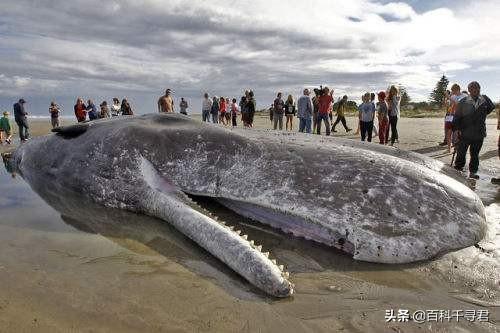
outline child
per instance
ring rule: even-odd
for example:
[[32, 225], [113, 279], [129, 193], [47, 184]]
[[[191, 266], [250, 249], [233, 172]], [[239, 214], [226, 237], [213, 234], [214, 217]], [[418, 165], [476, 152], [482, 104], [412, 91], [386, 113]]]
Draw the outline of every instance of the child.
[[351, 131], [351, 129], [347, 127], [347, 125], [345, 117], [345, 110], [347, 105], [348, 97], [347, 95], [344, 95], [342, 99], [339, 101], [337, 109], [337, 118], [332, 127], [331, 131], [333, 132], [337, 132], [335, 128], [338, 123], [342, 121], [342, 124], [345, 129], [346, 133], [350, 131]]
[[6, 136], [6, 140], [7, 144], [11, 144], [11, 128], [8, 116], [9, 116], [9, 112], [3, 112], [3, 116], [0, 120], [0, 144], [3, 144], [3, 139], [4, 133], [5, 131]]
[[378, 115], [379, 130], [378, 134], [379, 136], [380, 144], [384, 144], [384, 145], [388, 143], [386, 135], [389, 124], [388, 111], [388, 107], [386, 101], [386, 92], [382, 91], [378, 93], [377, 113]]

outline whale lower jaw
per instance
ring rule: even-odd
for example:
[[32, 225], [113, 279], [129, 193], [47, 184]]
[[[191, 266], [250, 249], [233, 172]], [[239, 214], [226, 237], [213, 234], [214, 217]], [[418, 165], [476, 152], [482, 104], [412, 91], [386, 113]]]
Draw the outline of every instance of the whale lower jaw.
[[142, 202], [142, 209], [144, 213], [157, 217], [171, 224], [178, 230], [224, 263], [255, 286], [270, 295], [277, 297], [285, 297], [290, 296], [294, 293], [293, 285], [288, 279], [290, 274], [284, 270], [284, 265], [278, 265], [276, 260], [269, 258], [269, 252], [263, 252], [262, 247], [234, 228], [221, 221], [199, 206], [186, 195], [161, 176], [150, 162], [142, 157], [141, 170], [145, 182], [146, 188]]

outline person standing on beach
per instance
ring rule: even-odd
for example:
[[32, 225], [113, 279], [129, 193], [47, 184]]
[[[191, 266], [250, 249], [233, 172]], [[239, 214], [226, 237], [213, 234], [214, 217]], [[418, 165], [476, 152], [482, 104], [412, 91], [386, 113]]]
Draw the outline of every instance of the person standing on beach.
[[132, 109], [127, 99], [124, 98], [121, 103], [121, 114], [124, 115], [130, 115], [130, 116], [134, 114]]
[[4, 144], [3, 143], [4, 138], [3, 137], [5, 132], [5, 140], [7, 144], [11, 144], [11, 129], [10, 122], [8, 116], [9, 116], [9, 112], [5, 111], [2, 118], [0, 118], [0, 144]]
[[51, 117], [51, 124], [52, 128], [60, 127], [59, 126], [59, 120], [60, 110], [57, 104], [53, 101], [52, 101], [49, 108], [49, 113]]
[[239, 110], [239, 109], [236, 98], [234, 98], [232, 99], [231, 110], [232, 126], [235, 127], [237, 126], [237, 117]]
[[226, 103], [225, 98], [221, 96], [219, 100], [219, 117], [220, 123], [221, 123], [226, 126], [227, 126], [225, 114], [226, 112]]
[[204, 98], [202, 102], [202, 121], [205, 122], [209, 122], [211, 109], [212, 107], [212, 101], [209, 97], [209, 95], [208, 93], [204, 93]]
[[15, 121], [19, 128], [19, 134], [21, 142], [27, 141], [29, 137], [29, 127], [27, 117], [27, 113], [24, 106], [26, 102], [22, 97], [18, 102], [14, 104], [13, 109], [14, 109], [14, 113]]
[[173, 99], [171, 95], [171, 89], [167, 89], [166, 88], [165, 95], [160, 97], [158, 100], [158, 112], [161, 113], [173, 113], [174, 111], [174, 103]]
[[248, 128], [247, 111], [246, 101], [247, 102], [248, 91], [245, 91], [245, 95], [241, 97], [239, 104], [239, 108], [241, 113], [241, 121], [243, 122], [243, 126]]
[[[370, 96], [370, 100], [373, 106], [373, 109], [376, 110], [376, 106], [375, 99], [376, 96], [375, 93], [371, 93]], [[377, 136], [378, 135], [378, 131], [375, 123], [374, 121], [373, 128], [373, 135]]]
[[474, 81], [468, 85], [469, 96], [459, 101], [454, 116], [453, 123], [453, 127], [457, 132], [458, 136], [457, 151], [457, 155], [455, 161], [455, 169], [462, 171], [466, 162], [466, 154], [468, 149], [470, 153], [469, 172], [469, 177], [475, 179], [479, 179], [477, 173], [479, 165], [479, 153], [482, 147], [484, 139], [486, 136], [486, 125], [485, 123], [487, 115], [493, 111], [495, 107], [491, 100], [485, 95], [480, 95], [480, 86], [478, 82]]
[[327, 137], [330, 135], [330, 131], [329, 114], [331, 110], [333, 99], [333, 89], [330, 91], [329, 87], [324, 87], [321, 95], [318, 99], [318, 105], [319, 107], [317, 123], [316, 134], [321, 135], [321, 126], [323, 120], [326, 127], [325, 129]]
[[180, 109], [180, 113], [185, 115], [189, 115], [187, 113], [188, 104], [186, 100], [182, 97], [181, 96], [181, 100], [179, 105]]
[[98, 119], [98, 114], [97, 109], [94, 103], [90, 98], [88, 101], [87, 108], [86, 108], [89, 118], [90, 121]]
[[277, 96], [273, 103], [273, 130], [277, 130], [279, 124], [279, 130], [282, 130], [283, 116], [285, 105], [284, 101], [282, 99], [282, 93], [278, 92]]
[[317, 124], [317, 120], [319, 111], [319, 96], [320, 98], [322, 87], [320, 91], [318, 88], [314, 89], [315, 96], [312, 98], [313, 108], [312, 124], [313, 126], [313, 133], [316, 133]]
[[121, 109], [121, 107], [119, 99], [115, 97], [114, 99], [113, 97], [113, 105], [111, 107], [111, 114], [113, 117], [118, 116], [119, 116]]
[[84, 103], [83, 102], [82, 98], [77, 98], [77, 99], [76, 103], [74, 107], [74, 111], [76, 118], [78, 122], [82, 122], [86, 120], [86, 107]]
[[253, 125], [254, 117], [256, 109], [256, 102], [254, 97], [254, 93], [251, 89], [248, 93], [248, 96], [246, 104], [247, 114], [248, 125], [247, 126], [251, 128]]
[[378, 94], [377, 113], [379, 126], [379, 130], [378, 132], [380, 144], [387, 144], [388, 140], [387, 135], [386, 137], [387, 130], [389, 123], [388, 113], [388, 109], [386, 101], [386, 94], [384, 91], [380, 91]]
[[335, 128], [338, 123], [341, 122], [346, 132], [352, 131], [351, 130], [351, 129], [347, 127], [347, 125], [345, 115], [345, 109], [347, 105], [348, 97], [347, 95], [344, 95], [342, 99], [339, 102], [337, 108], [337, 117], [332, 127], [331, 131], [333, 132], [337, 132]]
[[311, 98], [309, 97], [310, 93], [309, 89], [303, 89], [303, 95], [298, 99], [297, 104], [299, 123], [299, 132], [311, 133], [311, 125], [313, 110], [313, 106]]
[[213, 96], [212, 100], [211, 111], [210, 111], [212, 119], [212, 123], [219, 123], [219, 116], [218, 118], [219, 112], [219, 104], [217, 96]]
[[458, 104], [462, 99], [467, 96], [463, 94], [459, 91], [461, 90], [459, 85], [455, 83], [451, 88], [451, 94], [449, 98], [449, 107], [447, 108], [447, 112], [445, 118], [445, 141], [447, 145], [447, 152], [450, 153], [452, 144], [454, 140], [453, 139], [453, 124], [454, 114], [457, 108]]
[[285, 107], [286, 127], [287, 132], [289, 127], [291, 132], [293, 129], [293, 117], [295, 116], [296, 112], [296, 106], [292, 95], [289, 95], [286, 102], [285, 103]]
[[232, 118], [231, 113], [231, 102], [229, 98], [226, 98], [226, 107], [225, 118], [227, 125], [230, 125], [231, 119]]
[[366, 137], [368, 142], [371, 142], [372, 138], [373, 127], [373, 123], [375, 114], [375, 108], [374, 104], [370, 101], [370, 93], [366, 93], [363, 97], [363, 103], [358, 107], [359, 112], [359, 116], [361, 135], [361, 141], [365, 141]]
[[[389, 90], [389, 93], [387, 98], [389, 119], [391, 134], [391, 146], [393, 146], [395, 142], [399, 142], [397, 127], [397, 123], [400, 116], [400, 105], [401, 97], [398, 89], [396, 86], [392, 85]], [[389, 129], [387, 129], [386, 133], [387, 137]]]
[[100, 111], [99, 118], [109, 118], [110, 116], [109, 108], [107, 102], [108, 101], [102, 101], [100, 105]]
[[[497, 131], [500, 131], [500, 109], [497, 109]], [[491, 183], [498, 185], [500, 185], [500, 177], [494, 177], [491, 179]], [[500, 135], [499, 133], [497, 144], [497, 152], [499, 160], [500, 160]]]

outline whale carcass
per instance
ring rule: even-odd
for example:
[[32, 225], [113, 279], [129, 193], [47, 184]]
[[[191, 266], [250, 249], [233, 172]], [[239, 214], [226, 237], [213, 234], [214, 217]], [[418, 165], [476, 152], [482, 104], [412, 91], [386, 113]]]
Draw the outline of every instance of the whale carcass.
[[378, 145], [345, 139], [259, 130], [231, 129], [199, 122], [178, 114], [151, 114], [143, 116], [94, 121], [55, 129], [56, 133], [34, 139], [18, 148], [12, 155], [9, 164], [30, 184], [46, 183], [49, 188], [70, 190], [105, 206], [120, 208], [157, 217], [167, 222], [226, 264], [251, 283], [270, 295], [284, 297], [294, 293], [288, 273], [253, 241], [200, 207], [191, 199], [195, 196], [208, 196], [239, 214], [283, 231], [343, 250], [357, 260], [385, 263], [404, 263], [428, 259], [449, 251], [475, 244], [484, 236], [486, 228], [484, 208], [478, 196], [461, 182], [460, 175], [440, 162], [421, 155]]

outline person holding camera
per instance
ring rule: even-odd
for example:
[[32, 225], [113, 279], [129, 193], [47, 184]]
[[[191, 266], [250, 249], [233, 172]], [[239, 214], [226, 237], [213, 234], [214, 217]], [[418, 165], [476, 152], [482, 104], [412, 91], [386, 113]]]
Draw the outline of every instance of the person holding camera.
[[56, 101], [53, 101], [50, 103], [49, 112], [51, 119], [51, 124], [52, 128], [60, 127], [59, 126], [59, 119], [60, 111], [59, 106], [54, 102]]
[[323, 120], [326, 127], [326, 135], [329, 136], [330, 134], [330, 130], [329, 113], [331, 112], [331, 108], [333, 100], [333, 89], [330, 91], [329, 87], [324, 87], [322, 93], [318, 99], [318, 114], [317, 123], [316, 134], [321, 135], [321, 126]]

